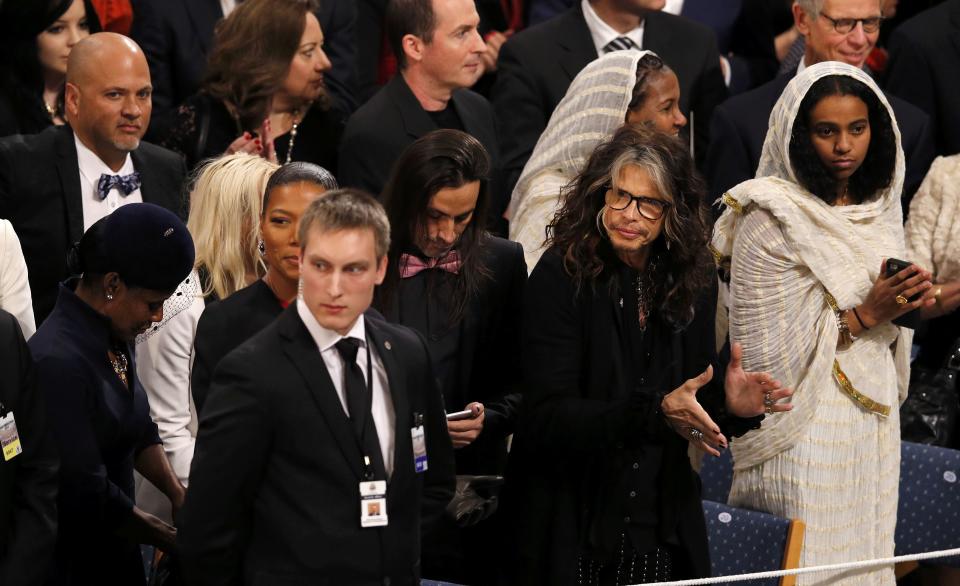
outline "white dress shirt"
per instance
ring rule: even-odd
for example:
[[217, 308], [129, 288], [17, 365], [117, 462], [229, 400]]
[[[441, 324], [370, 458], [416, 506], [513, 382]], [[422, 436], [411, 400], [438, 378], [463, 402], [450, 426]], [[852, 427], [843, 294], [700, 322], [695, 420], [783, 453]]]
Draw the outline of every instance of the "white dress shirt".
[[11, 223], [6, 220], [0, 219], [0, 307], [14, 316], [18, 321], [25, 339], [29, 339], [36, 330], [30, 289], [27, 268], [19, 241]]
[[122, 205], [133, 203], [142, 203], [143, 199], [139, 188], [124, 197], [117, 187], [110, 190], [106, 198], [101, 201], [97, 196], [96, 191], [99, 180], [102, 174], [113, 175], [128, 175], [136, 171], [129, 152], [120, 171], [115, 172], [92, 151], [83, 144], [78, 137], [74, 134], [79, 166], [82, 205], [84, 226], [84, 231], [101, 218], [105, 217]]
[[[349, 413], [344, 386], [344, 362], [335, 346], [341, 338], [354, 338], [361, 342], [357, 354], [357, 362], [365, 380], [367, 375], [367, 343], [364, 316], [360, 315], [345, 337], [321, 326], [304, 302], [299, 298], [296, 303], [298, 314], [317, 345], [345, 412], [349, 417]], [[375, 348], [371, 344], [369, 353], [373, 361], [372, 368], [373, 377], [372, 402], [371, 410], [377, 433], [386, 472], [388, 479], [392, 475], [394, 460], [395, 440], [395, 413], [386, 372]]]
[[630, 38], [635, 44], [637, 49], [643, 49], [643, 36], [644, 28], [642, 20], [639, 27], [622, 34], [613, 29], [596, 14], [588, 0], [581, 0], [582, 9], [586, 23], [599, 56], [604, 54], [604, 47], [616, 38], [623, 36]]
[[220, 4], [222, 11], [224, 17], [226, 17], [236, 8], [237, 4], [237, 0], [220, 0]]
[[662, 10], [669, 13], [676, 15], [680, 15], [682, 11], [684, 3], [684, 0], [666, 0], [664, 8]]

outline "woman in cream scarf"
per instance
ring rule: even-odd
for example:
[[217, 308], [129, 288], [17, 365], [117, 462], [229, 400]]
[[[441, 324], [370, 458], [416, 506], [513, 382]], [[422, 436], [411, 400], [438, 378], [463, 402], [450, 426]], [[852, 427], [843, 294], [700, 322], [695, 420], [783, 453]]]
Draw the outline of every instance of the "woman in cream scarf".
[[[745, 369], [769, 371], [794, 390], [793, 411], [764, 421], [762, 427], [732, 443], [735, 473], [729, 503], [807, 522], [802, 567], [893, 556], [900, 452], [898, 406], [907, 391], [912, 331], [893, 325], [891, 319], [933, 300], [907, 301], [907, 297], [930, 290], [929, 273], [912, 267], [889, 279], [880, 273], [885, 257], [905, 257], [900, 201], [905, 163], [894, 115], [881, 91], [864, 72], [844, 64], [829, 62], [809, 67], [790, 82], [773, 110], [756, 178], [736, 186], [722, 198], [727, 208], [715, 227], [713, 247], [721, 267], [729, 270], [729, 338], [742, 344]], [[802, 576], [801, 584], [895, 584], [892, 566], [880, 570]]]
[[561, 191], [578, 174], [597, 145], [606, 140], [625, 122], [650, 124], [660, 132], [676, 135], [686, 123], [686, 119], [679, 109], [679, 86], [675, 73], [652, 51], [625, 50], [609, 53], [588, 64], [574, 79], [563, 99], [555, 109], [546, 128], [540, 137], [514, 189], [506, 215], [510, 222], [510, 239], [523, 244], [528, 272], [532, 271], [544, 251], [545, 229], [558, 209]]

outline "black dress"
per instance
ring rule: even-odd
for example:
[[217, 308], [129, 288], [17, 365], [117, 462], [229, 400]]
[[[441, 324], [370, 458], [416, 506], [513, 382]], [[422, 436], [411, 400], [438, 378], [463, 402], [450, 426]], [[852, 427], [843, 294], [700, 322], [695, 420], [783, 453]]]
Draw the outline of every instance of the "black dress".
[[[242, 135], [245, 130], [252, 132], [257, 130], [244, 129], [223, 103], [203, 93], [199, 93], [187, 99], [177, 112], [170, 133], [161, 144], [166, 147], [183, 155], [189, 168], [195, 168], [200, 161], [221, 156], [233, 141]], [[293, 150], [291, 161], [304, 161], [318, 164], [333, 173], [337, 168], [337, 155], [340, 139], [345, 123], [345, 117], [336, 108], [324, 109], [315, 103], [299, 123], [296, 137], [293, 141]], [[292, 135], [288, 132], [275, 138], [274, 142], [278, 163], [286, 162]]]
[[[109, 321], [76, 296], [71, 287], [62, 284], [55, 308], [31, 339], [29, 345], [37, 364], [38, 379], [61, 460], [58, 505], [59, 521], [52, 584], [64, 585], [111, 584], [133, 585], [146, 583], [139, 545], [118, 536], [115, 531], [130, 519], [134, 505], [134, 464], [136, 456], [145, 448], [161, 443], [156, 425], [151, 419], [146, 395], [137, 377], [133, 345], [111, 339]], [[107, 352], [118, 345], [123, 347], [129, 359], [127, 374], [131, 384], [126, 387], [111, 366]]]
[[201, 413], [208, 394], [215, 369], [221, 359], [272, 322], [283, 311], [283, 307], [264, 280], [260, 279], [225, 299], [208, 304], [200, 317], [194, 341], [194, 360], [191, 372], [191, 391], [198, 414]]
[[718, 359], [714, 347], [715, 287], [705, 291], [696, 304], [692, 322], [678, 331], [653, 310], [642, 331], [638, 319], [632, 274], [626, 269], [605, 273], [593, 284], [586, 284], [578, 291], [572, 278], [566, 273], [560, 254], [553, 249], [542, 257], [527, 284], [524, 308], [523, 345], [525, 407], [513, 443], [504, 498], [505, 515], [516, 522], [508, 546], [512, 583], [571, 585], [596, 582], [577, 573], [581, 569], [597, 570], [624, 557], [624, 550], [639, 557], [668, 549], [673, 562], [672, 579], [708, 576], [710, 567], [698, 479], [687, 458], [687, 441], [670, 429], [659, 409], [662, 397], [713, 364], [713, 381], [696, 396], [727, 436], [740, 435], [758, 425], [761, 418], [743, 419], [726, 416], [723, 411], [724, 360]]

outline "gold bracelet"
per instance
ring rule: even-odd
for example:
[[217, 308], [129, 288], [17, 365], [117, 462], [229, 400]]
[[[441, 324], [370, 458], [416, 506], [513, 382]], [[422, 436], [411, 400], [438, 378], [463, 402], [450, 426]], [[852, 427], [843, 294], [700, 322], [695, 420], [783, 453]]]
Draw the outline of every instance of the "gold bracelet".
[[841, 310], [836, 312], [837, 323], [840, 334], [839, 341], [840, 348], [845, 348], [850, 346], [853, 343], [854, 339], [850, 331], [846, 315], [846, 310]]

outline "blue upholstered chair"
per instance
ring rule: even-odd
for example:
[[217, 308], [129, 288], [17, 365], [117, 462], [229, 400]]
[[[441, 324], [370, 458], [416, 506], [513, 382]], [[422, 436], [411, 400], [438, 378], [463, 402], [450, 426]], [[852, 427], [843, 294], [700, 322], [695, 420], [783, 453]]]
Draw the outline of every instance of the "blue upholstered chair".
[[[960, 451], [909, 442], [901, 442], [901, 469], [898, 514], [895, 538], [896, 544], [895, 555], [905, 555], [960, 547]], [[960, 567], [960, 557], [933, 560], [924, 563]]]
[[[721, 576], [768, 571], [798, 567], [804, 534], [804, 525], [802, 521], [786, 519], [764, 513], [731, 507], [720, 503], [704, 500], [703, 504], [707, 528], [713, 576]], [[793, 586], [796, 577], [789, 576], [784, 578], [749, 582], [763, 586]]]
[[720, 458], [707, 455], [703, 457], [700, 473], [702, 485], [702, 499], [722, 503], [727, 503], [733, 476], [733, 464], [731, 450], [727, 449], [721, 452]]

